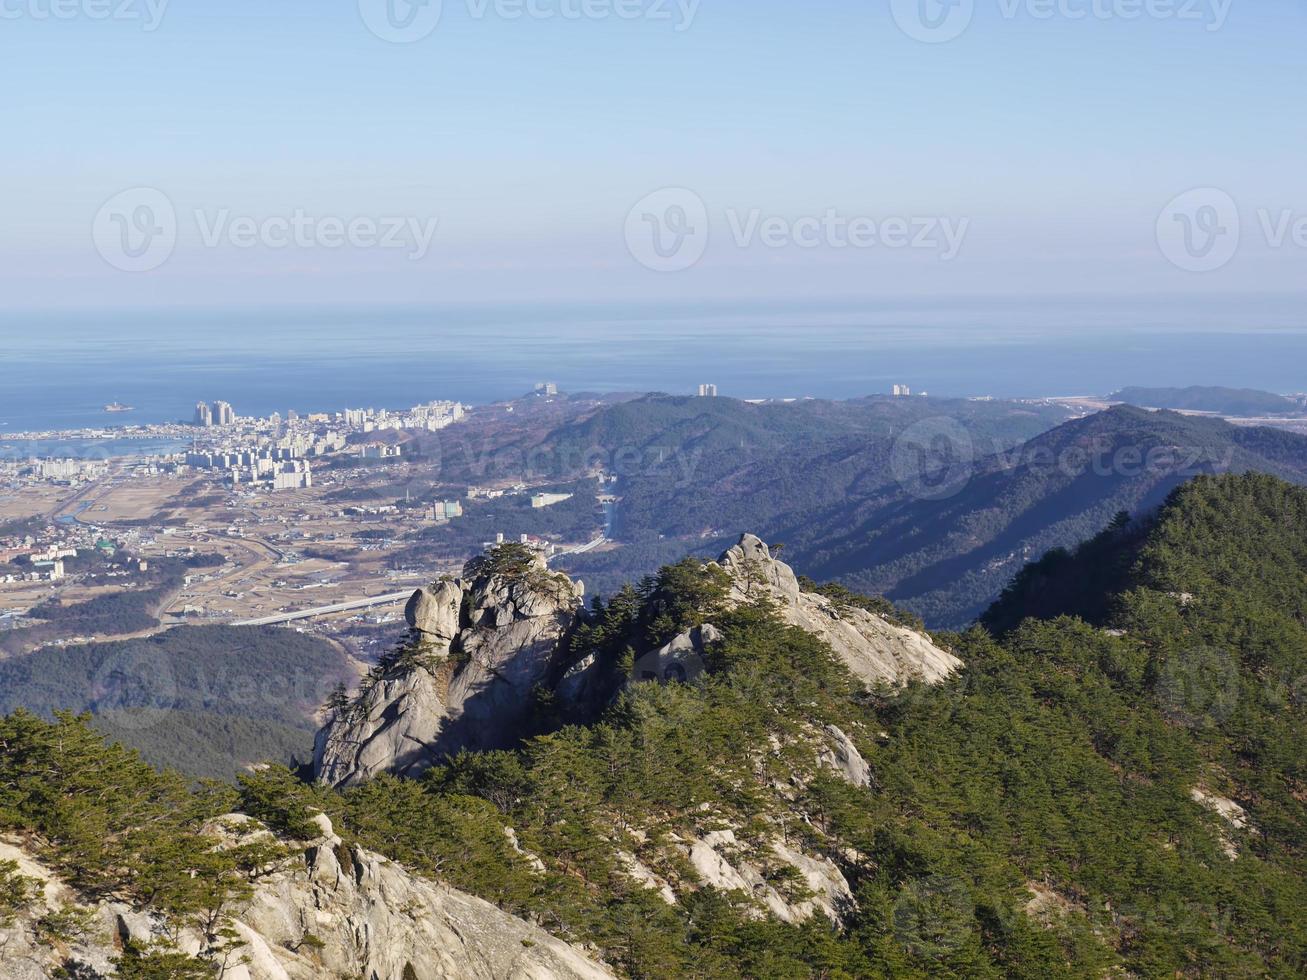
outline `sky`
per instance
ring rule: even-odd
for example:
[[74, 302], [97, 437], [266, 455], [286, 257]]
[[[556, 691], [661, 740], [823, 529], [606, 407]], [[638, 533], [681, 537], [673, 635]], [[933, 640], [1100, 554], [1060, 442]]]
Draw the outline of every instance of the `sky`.
[[562, 0], [237, 0], [0, 0], [0, 188], [0, 311], [461, 302], [781, 301], [986, 295], [1279, 294], [1301, 291], [1307, 262], [1307, 74], [1301, 65], [1307, 2], [1296, 0]]

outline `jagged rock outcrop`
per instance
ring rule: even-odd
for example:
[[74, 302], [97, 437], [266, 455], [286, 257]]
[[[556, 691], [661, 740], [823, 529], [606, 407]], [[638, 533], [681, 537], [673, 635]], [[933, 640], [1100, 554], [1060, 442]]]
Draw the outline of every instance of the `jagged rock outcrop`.
[[520, 738], [535, 687], [549, 681], [560, 641], [578, 616], [585, 587], [537, 562], [527, 571], [482, 573], [470, 581], [448, 580], [414, 593], [405, 614], [415, 638], [411, 646], [376, 677], [371, 678], [352, 705], [338, 710], [316, 738], [313, 770], [320, 781], [336, 786], [353, 785], [386, 771], [414, 777], [446, 755], [465, 749], [502, 748]]
[[871, 768], [847, 734], [837, 726], [827, 725], [824, 730], [829, 740], [829, 745], [819, 754], [819, 761], [830, 770], [855, 787], [864, 788], [871, 786]]
[[789, 566], [773, 558], [767, 545], [754, 535], [744, 534], [737, 545], [726, 551], [717, 563], [732, 576], [731, 600], [746, 603], [764, 594], [775, 600], [785, 621], [825, 640], [855, 676], [869, 686], [879, 683], [902, 684], [914, 678], [931, 684], [943, 680], [963, 665], [960, 660], [941, 648], [923, 633], [891, 623], [882, 617], [862, 609], [841, 607], [826, 597], [802, 591], [797, 577]]
[[[223, 974], [226, 980], [314, 980], [365, 977], [369, 980], [599, 980], [613, 975], [578, 950], [483, 900], [412, 875], [400, 866], [362, 848], [345, 845], [333, 831], [329, 819], [317, 817], [321, 834], [296, 861], [257, 882], [253, 899], [237, 910], [230, 924], [243, 944]], [[32, 922], [47, 911], [76, 905], [77, 896], [46, 869], [12, 845], [0, 845], [0, 853], [12, 860], [18, 854], [21, 872], [42, 882], [44, 896], [0, 934], [0, 975], [9, 980], [46, 980], [67, 964], [81, 964], [83, 971], [73, 976], [108, 976], [125, 937], [144, 943], [162, 938], [161, 922], [109, 902], [82, 907], [92, 915], [92, 931], [71, 946], [62, 948], [36, 941]], [[238, 814], [222, 820], [223, 832], [234, 840], [243, 835], [268, 833], [261, 826]], [[177, 947], [193, 954], [199, 949], [196, 937], [183, 935]]]
[[314, 753], [314, 773], [319, 781], [337, 787], [353, 786], [386, 772], [409, 777], [416, 777], [441, 758], [434, 747], [450, 716], [446, 703], [446, 669], [416, 666], [386, 673], [347, 710], [341, 711], [316, 734]]

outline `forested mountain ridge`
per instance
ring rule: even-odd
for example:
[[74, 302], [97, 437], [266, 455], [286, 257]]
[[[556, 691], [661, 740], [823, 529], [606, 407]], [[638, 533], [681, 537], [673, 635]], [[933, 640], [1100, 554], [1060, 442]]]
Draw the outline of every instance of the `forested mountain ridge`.
[[[247, 884], [268, 930], [271, 911], [325, 886], [322, 869], [349, 866], [367, 882], [379, 851], [409, 869], [537, 923], [576, 950], [583, 947], [619, 977], [795, 977], [1300, 976], [1307, 968], [1307, 827], [1301, 686], [1306, 645], [1307, 492], [1264, 475], [1201, 478], [1175, 493], [1133, 546], [1125, 577], [1105, 582], [1109, 620], [1028, 619], [996, 638], [982, 629], [934, 638], [964, 665], [935, 683], [866, 688], [821, 638], [784, 622], [747, 547], [729, 585], [712, 565], [685, 561], [634, 592], [597, 604], [567, 641], [567, 662], [625, 664], [632, 673], [597, 718], [571, 718], [548, 696], [537, 702], [542, 733], [506, 750], [466, 752], [435, 762], [416, 780], [383, 775], [343, 791], [302, 782], [281, 768], [244, 776], [238, 789], [189, 793], [96, 741], [71, 719], [52, 726], [21, 714], [0, 724], [0, 828], [72, 884], [79, 903], [111, 887], [155, 942], [209, 922], [209, 939], [180, 959], [192, 973], [145, 972], [138, 952], [121, 955], [118, 976], [214, 976], [219, 956], [270, 979], [259, 941], [292, 977], [340, 974], [321, 965], [342, 954], [336, 919], [324, 933], [242, 931]], [[221, 850], [203, 828], [232, 808], [264, 823], [287, 853]], [[690, 634], [699, 672], [653, 683], [624, 652]], [[437, 946], [423, 946], [367, 964], [388, 980], [444, 976]], [[52, 910], [11, 900], [12, 929], [33, 937]], [[828, 588], [828, 617], [873, 601]], [[505, 920], [498, 928], [526, 951], [543, 942]], [[341, 844], [326, 840], [317, 810], [328, 815]], [[198, 890], [190, 870], [215, 862]], [[533, 962], [538, 977], [570, 975]]]
[[542, 465], [556, 460], [573, 468], [578, 460], [601, 462], [617, 478], [613, 533], [621, 548], [565, 560], [562, 567], [586, 579], [593, 591], [609, 595], [623, 584], [689, 554], [714, 555], [733, 542], [744, 527], [773, 541], [794, 521], [809, 518], [894, 483], [904, 447], [932, 437], [934, 425], [944, 419], [984, 453], [1007, 450], [1072, 417], [1068, 410], [1049, 405], [952, 399], [875, 397], [837, 403], [818, 400], [754, 405], [725, 398], [681, 398], [649, 396], [607, 408], [590, 418], [559, 427], [535, 447], [530, 458]]
[[1021, 566], [1054, 548], [1073, 546], [1101, 530], [1121, 509], [1138, 514], [1159, 506], [1173, 488], [1199, 474], [1264, 472], [1295, 483], [1307, 483], [1307, 437], [1270, 429], [1237, 427], [1220, 420], [1122, 406], [1058, 426], [1012, 451], [972, 460], [965, 447], [950, 441], [924, 455], [918, 465], [926, 475], [938, 469], [941, 482], [916, 485], [909, 481], [815, 515], [805, 515], [780, 533], [796, 566], [814, 578], [839, 580], [861, 591], [883, 594], [936, 625], [962, 627], [980, 614]]

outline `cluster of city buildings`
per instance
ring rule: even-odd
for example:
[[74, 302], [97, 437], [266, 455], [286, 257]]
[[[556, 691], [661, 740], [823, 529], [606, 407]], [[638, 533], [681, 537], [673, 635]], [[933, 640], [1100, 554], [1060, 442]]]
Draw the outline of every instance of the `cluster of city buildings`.
[[[518, 542], [545, 558], [551, 557], [559, 552], [559, 548], [556, 544], [537, 536], [523, 533], [517, 538]], [[506, 543], [505, 533], [497, 532], [494, 541], [482, 542], [483, 550], [489, 550], [494, 547]]]
[[193, 451], [185, 455], [185, 465], [192, 469], [222, 472], [231, 486], [265, 486], [274, 490], [299, 489], [312, 487], [312, 469], [309, 460], [299, 458], [299, 452], [296, 448], [271, 446], [210, 452]]
[[718, 397], [718, 386], [715, 384], [700, 384], [698, 387], [698, 397]]
[[394, 412], [383, 409], [346, 409], [337, 419], [348, 428], [367, 433], [393, 430], [438, 431], [462, 419], [467, 411], [461, 403], [449, 401], [434, 401], [402, 411]]
[[37, 481], [71, 485], [76, 485], [103, 477], [109, 471], [107, 462], [100, 460], [58, 459], [34, 459], [0, 462], [0, 478], [19, 480]]
[[524, 484], [517, 484], [507, 487], [492, 488], [478, 487], [468, 487], [467, 494], [467, 499], [499, 499], [506, 496], [511, 496], [523, 493], [528, 487]]
[[12, 584], [22, 582], [35, 582], [46, 581], [55, 582], [62, 581], [65, 577], [65, 569], [63, 560], [52, 561], [33, 561], [30, 565], [26, 566], [30, 571], [11, 572], [0, 574], [0, 584]]
[[[892, 386], [892, 396], [898, 398], [906, 398], [912, 396], [911, 386], [896, 384]], [[918, 392], [918, 397], [928, 397], [928, 393], [925, 391]]]
[[[459, 402], [437, 400], [400, 411], [373, 408], [347, 409], [338, 413], [315, 413], [303, 416], [292, 410], [283, 420], [278, 412], [265, 419], [238, 418], [228, 402], [197, 403], [194, 425], [201, 428], [222, 428], [229, 431], [221, 443], [194, 449], [185, 456], [185, 465], [194, 469], [224, 472], [230, 485], [263, 486], [274, 490], [307, 488], [313, 485], [311, 458], [328, 456], [346, 450], [349, 435], [394, 431], [438, 431], [464, 418], [467, 409]], [[394, 459], [403, 456], [403, 446], [363, 445], [357, 451], [363, 459]]]

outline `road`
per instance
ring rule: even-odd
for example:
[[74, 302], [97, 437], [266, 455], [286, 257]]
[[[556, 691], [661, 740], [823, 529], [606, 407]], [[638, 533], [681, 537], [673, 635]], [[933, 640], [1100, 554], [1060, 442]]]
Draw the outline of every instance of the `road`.
[[280, 614], [253, 620], [244, 621], [230, 624], [234, 626], [257, 626], [274, 625], [331, 614], [394, 604], [408, 600], [414, 593], [414, 588], [406, 591], [294, 612]]
[[585, 544], [569, 550], [559, 552], [552, 556], [550, 560], [556, 558], [587, 553], [606, 543], [608, 539], [604, 536], [601, 536]]

